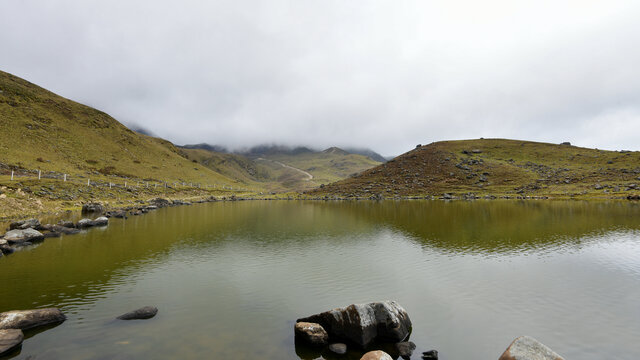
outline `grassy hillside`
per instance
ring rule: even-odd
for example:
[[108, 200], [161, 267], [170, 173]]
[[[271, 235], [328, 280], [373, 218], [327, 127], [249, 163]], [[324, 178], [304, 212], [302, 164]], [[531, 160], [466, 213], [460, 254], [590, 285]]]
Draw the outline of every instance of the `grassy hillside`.
[[[264, 163], [270, 162], [277, 167], [278, 163], [283, 164], [303, 171], [290, 176], [294, 176], [298, 179], [295, 186], [300, 189], [308, 189], [317, 187], [321, 185], [341, 180], [376, 166], [381, 163], [362, 155], [352, 154], [338, 148], [333, 147], [323, 151], [317, 152], [302, 152], [295, 154], [271, 154], [265, 155], [259, 158]], [[305, 172], [311, 175], [311, 177], [304, 175]]]
[[[103, 112], [64, 98], [15, 76], [0, 71], [0, 217], [9, 216], [16, 213], [27, 213], [45, 209], [52, 201], [57, 208], [78, 206], [78, 202], [93, 199], [128, 199], [165, 194], [184, 195], [202, 194], [202, 190], [183, 188], [160, 190], [156, 184], [172, 183], [199, 184], [204, 188], [238, 188], [239, 182], [185, 158], [177, 147], [167, 141], [134, 132]], [[85, 186], [89, 178], [93, 184], [103, 184], [102, 189], [98, 186]], [[12, 169], [16, 174], [14, 181], [9, 180]], [[109, 188], [108, 183], [118, 184], [122, 187]], [[37, 179], [39, 170], [42, 174], [42, 180]], [[67, 175], [67, 182], [60, 181]], [[121, 186], [127, 181], [128, 187]]]
[[195, 160], [200, 164], [231, 178], [237, 179], [240, 183], [269, 191], [295, 191], [311, 189], [320, 185], [343, 179], [351, 175], [380, 164], [364, 156], [352, 154], [335, 147], [319, 152], [303, 148], [290, 149], [283, 147], [257, 147], [248, 152], [247, 156], [236, 154], [214, 152], [203, 149], [181, 149], [187, 158]]
[[380, 195], [384, 197], [407, 196], [440, 196], [447, 192], [461, 197], [465, 195], [522, 197], [529, 196], [571, 197], [599, 197], [603, 198], [620, 197], [638, 193], [640, 189], [640, 152], [619, 152], [535, 142], [497, 139], [479, 139], [481, 140], [444, 141], [418, 147], [386, 163], [366, 171], [354, 177], [334, 183], [311, 192], [316, 195], [334, 195], [346, 197]]

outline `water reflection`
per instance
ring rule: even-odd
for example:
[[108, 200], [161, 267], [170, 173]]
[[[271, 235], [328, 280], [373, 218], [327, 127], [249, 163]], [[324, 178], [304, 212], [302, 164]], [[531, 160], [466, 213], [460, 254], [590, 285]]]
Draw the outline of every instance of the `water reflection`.
[[[553, 348], [568, 358], [594, 359], [604, 354], [616, 359], [640, 352], [633, 338], [640, 335], [640, 313], [633, 299], [640, 295], [639, 206], [623, 202], [451, 202], [429, 201], [343, 202], [263, 202], [257, 201], [207, 204], [165, 209], [125, 220], [112, 219], [107, 230], [92, 229], [81, 234], [46, 240], [39, 247], [0, 259], [0, 311], [58, 305], [71, 317], [65, 324], [27, 340], [19, 356], [67, 357], [72, 352], [74, 358], [117, 358], [120, 354], [168, 357], [265, 358], [312, 358], [322, 355], [295, 348], [292, 337], [292, 319], [352, 302], [396, 299], [408, 309], [416, 327], [413, 337], [420, 350], [440, 349], [444, 359], [497, 357], [512, 338], [525, 332], [545, 340], [546, 336], [559, 339]], [[161, 308], [157, 320], [132, 326], [109, 322], [132, 306], [149, 304]], [[588, 344], [599, 344], [600, 349], [591, 349]]]

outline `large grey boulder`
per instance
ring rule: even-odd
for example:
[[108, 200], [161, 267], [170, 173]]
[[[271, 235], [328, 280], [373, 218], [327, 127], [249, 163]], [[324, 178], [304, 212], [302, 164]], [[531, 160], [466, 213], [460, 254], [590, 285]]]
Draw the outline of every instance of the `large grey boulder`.
[[316, 323], [302, 322], [297, 322], [294, 327], [295, 338], [301, 340], [310, 345], [315, 346], [323, 346], [327, 344], [329, 339], [328, 335], [324, 328], [320, 325]]
[[385, 352], [380, 350], [375, 350], [377, 351], [371, 351], [366, 353], [362, 356], [360, 360], [393, 360], [393, 359], [390, 355]]
[[19, 229], [36, 228], [40, 226], [41, 225], [39, 220], [34, 218], [30, 219], [14, 222], [10, 224], [10, 230]]
[[4, 235], [4, 239], [10, 244], [19, 244], [25, 242], [32, 242], [44, 240], [44, 235], [38, 231], [30, 228], [25, 229], [20, 229], [12, 230], [8, 232]]
[[117, 317], [117, 319], [124, 320], [148, 319], [153, 317], [157, 314], [158, 310], [156, 307], [146, 306], [124, 314]]
[[100, 213], [104, 212], [104, 207], [102, 204], [98, 203], [87, 203], [82, 206], [81, 214], [94, 213]]
[[0, 313], [0, 329], [19, 329], [24, 330], [50, 324], [62, 322], [66, 320], [66, 316], [57, 308], [44, 308], [46, 309], [24, 310], [17, 310]]
[[68, 235], [72, 234], [76, 234], [80, 232], [80, 230], [74, 227], [69, 227], [58, 225], [53, 225], [50, 229], [50, 231]]
[[532, 337], [526, 336], [522, 336], [515, 339], [498, 360], [565, 360], [562, 357], [549, 348]]
[[6, 329], [4, 330], [0, 330], [0, 356], [4, 354], [8, 353], [13, 350], [17, 347], [22, 343], [24, 339], [24, 335], [21, 329]]
[[364, 348], [375, 342], [399, 342], [405, 339], [410, 333], [412, 324], [406, 311], [396, 301], [386, 301], [363, 304], [353, 304], [343, 308], [339, 308], [296, 320], [299, 322], [319, 323], [333, 340], [339, 339], [354, 343]]

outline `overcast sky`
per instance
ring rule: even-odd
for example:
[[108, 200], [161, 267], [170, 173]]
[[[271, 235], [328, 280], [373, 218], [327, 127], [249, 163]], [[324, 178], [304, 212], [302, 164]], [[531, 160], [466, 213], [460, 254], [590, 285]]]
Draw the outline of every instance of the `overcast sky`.
[[178, 144], [203, 142], [238, 147], [265, 143], [302, 144], [321, 148], [333, 145], [369, 147], [387, 156], [402, 153], [421, 143], [450, 139], [500, 137], [555, 142], [570, 141], [577, 145], [607, 149], [640, 149], [640, 2], [636, 0], [517, 1], [511, 0], [373, 1], [317, 0], [220, 1], [66, 0], [0, 0], [0, 68], [69, 98], [103, 110], [125, 124], [135, 123]]

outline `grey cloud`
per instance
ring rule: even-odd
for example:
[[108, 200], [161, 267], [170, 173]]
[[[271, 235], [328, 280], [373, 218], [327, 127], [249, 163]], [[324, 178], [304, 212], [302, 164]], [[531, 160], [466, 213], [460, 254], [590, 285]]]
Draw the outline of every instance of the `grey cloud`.
[[207, 142], [234, 148], [272, 142], [292, 145], [369, 147], [384, 154], [399, 154], [416, 144], [446, 139], [502, 137], [558, 142], [567, 140], [579, 145], [603, 148], [640, 150], [632, 134], [640, 129], [640, 73], [635, 69], [640, 61], [640, 25], [635, 17], [640, 8], [636, 1], [543, 1], [530, 3], [496, 0], [478, 1], [191, 1], [173, 2], [147, 1], [25, 1], [0, 1], [0, 68], [39, 84], [62, 95], [104, 110], [122, 121], [138, 124], [177, 143]]

